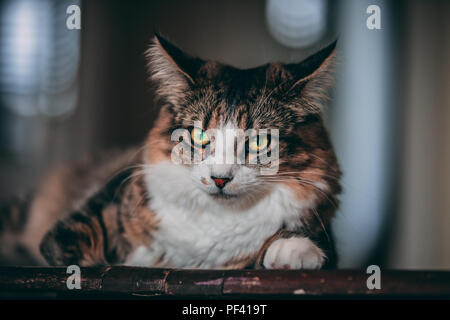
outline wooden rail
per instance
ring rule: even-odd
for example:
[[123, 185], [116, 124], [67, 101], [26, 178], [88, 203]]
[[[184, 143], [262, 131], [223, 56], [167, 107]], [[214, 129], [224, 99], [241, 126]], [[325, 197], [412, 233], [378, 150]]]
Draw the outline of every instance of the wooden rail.
[[279, 296], [301, 297], [306, 296], [405, 296], [427, 296], [450, 297], [450, 272], [444, 271], [390, 271], [386, 270], [381, 272], [381, 289], [369, 290], [366, 283], [369, 276], [364, 270], [321, 270], [317, 271], [271, 270], [195, 270], [157, 269], [115, 266], [115, 267], [81, 268], [81, 289], [69, 290], [66, 283], [69, 276], [65, 267], [0, 267], [0, 293], [30, 292], [39, 293], [47, 292], [61, 294], [95, 294], [107, 296], [113, 294], [140, 297], [185, 297], [194, 296], [198, 297]]

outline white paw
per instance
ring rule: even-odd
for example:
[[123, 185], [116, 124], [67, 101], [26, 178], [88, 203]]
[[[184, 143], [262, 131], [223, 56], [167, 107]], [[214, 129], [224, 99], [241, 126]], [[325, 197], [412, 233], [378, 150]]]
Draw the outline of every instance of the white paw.
[[317, 269], [321, 268], [324, 262], [325, 256], [322, 250], [313, 243], [309, 238], [292, 237], [285, 239], [279, 239], [273, 242], [268, 248], [264, 257], [263, 264], [264, 268], [269, 269]]

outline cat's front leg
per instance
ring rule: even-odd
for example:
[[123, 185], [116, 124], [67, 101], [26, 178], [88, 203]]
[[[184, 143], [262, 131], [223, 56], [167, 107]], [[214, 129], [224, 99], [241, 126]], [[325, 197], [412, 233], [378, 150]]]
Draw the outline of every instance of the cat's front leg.
[[262, 264], [265, 269], [319, 269], [324, 265], [325, 259], [325, 253], [312, 241], [306, 237], [295, 237], [277, 239], [269, 246], [264, 256]]
[[325, 252], [313, 241], [307, 237], [300, 234], [287, 231], [281, 231], [268, 240], [261, 250], [257, 262], [257, 267], [268, 269], [319, 269], [323, 267], [327, 259]]
[[82, 266], [86, 266], [107, 265], [105, 257], [104, 246], [106, 239], [98, 218], [88, 216], [80, 212], [73, 214], [66, 219], [58, 222], [44, 237], [40, 245], [41, 252], [49, 265], [70, 265], [74, 264]]

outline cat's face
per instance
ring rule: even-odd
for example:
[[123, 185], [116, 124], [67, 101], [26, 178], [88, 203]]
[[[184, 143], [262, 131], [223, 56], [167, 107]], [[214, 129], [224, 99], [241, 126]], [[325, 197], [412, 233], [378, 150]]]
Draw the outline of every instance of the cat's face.
[[[164, 164], [168, 179], [176, 179], [187, 189], [192, 188], [224, 205], [250, 204], [262, 197], [277, 184], [289, 185], [301, 195], [316, 188], [328, 193], [337, 187], [336, 181], [339, 173], [335, 157], [320, 115], [322, 103], [330, 78], [329, 71], [334, 50], [334, 44], [299, 64], [284, 65], [280, 64], [270, 64], [253, 69], [241, 70], [214, 62], [206, 62], [188, 56], [162, 38], [156, 37], [153, 45], [148, 52], [152, 77], [157, 86], [157, 93], [163, 104], [160, 116], [150, 134], [148, 141], [148, 164], [153, 165]], [[326, 176], [337, 176], [334, 180]]]

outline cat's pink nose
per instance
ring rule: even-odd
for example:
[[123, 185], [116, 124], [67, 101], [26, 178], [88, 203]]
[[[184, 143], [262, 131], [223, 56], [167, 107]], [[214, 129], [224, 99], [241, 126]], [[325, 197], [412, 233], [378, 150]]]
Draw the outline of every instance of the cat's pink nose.
[[225, 186], [231, 179], [232, 178], [223, 177], [219, 177], [211, 176], [211, 177], [215, 183], [217, 187], [221, 189], [225, 187]]

